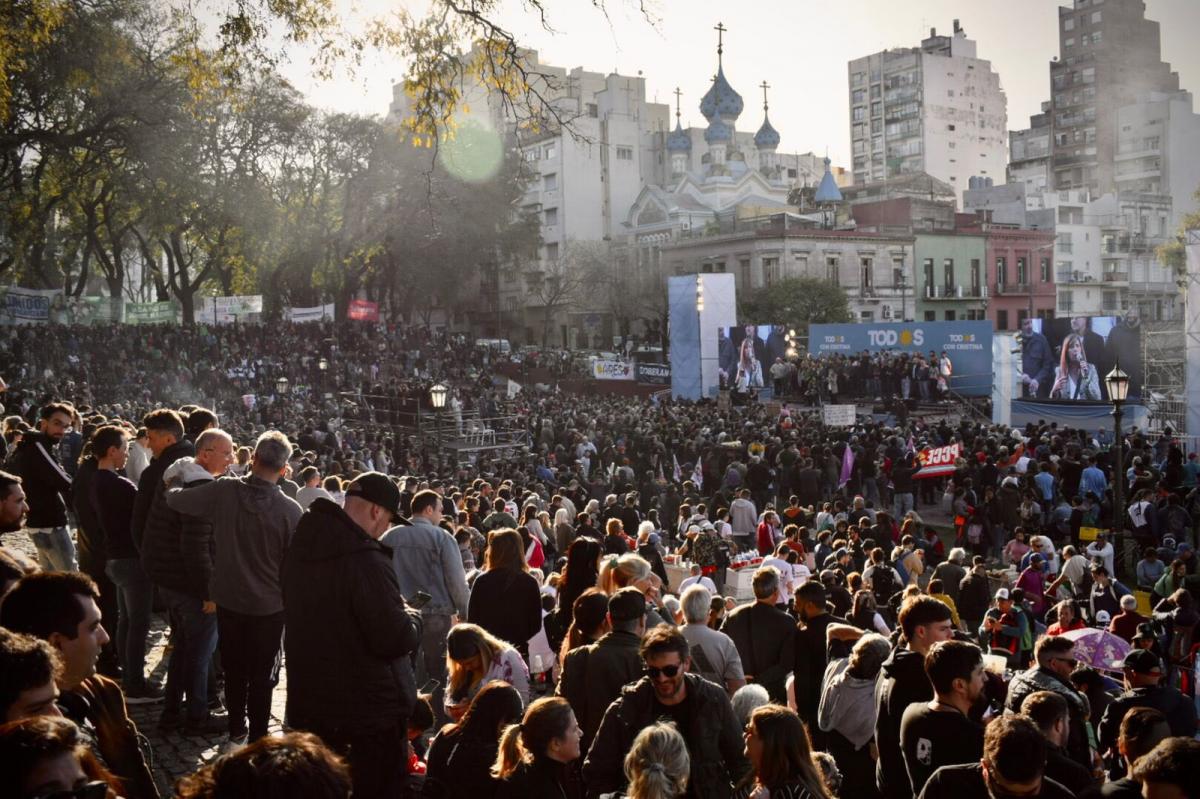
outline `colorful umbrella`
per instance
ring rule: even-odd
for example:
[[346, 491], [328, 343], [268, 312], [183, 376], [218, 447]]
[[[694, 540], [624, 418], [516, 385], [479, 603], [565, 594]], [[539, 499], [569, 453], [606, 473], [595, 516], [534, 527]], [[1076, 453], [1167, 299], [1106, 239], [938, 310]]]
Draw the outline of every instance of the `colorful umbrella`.
[[1110, 671], [1121, 671], [1121, 663], [1130, 650], [1132, 645], [1120, 637], [1105, 630], [1094, 628], [1082, 628], [1065, 633], [1061, 636], [1074, 642], [1074, 656], [1080, 663], [1099, 670]]

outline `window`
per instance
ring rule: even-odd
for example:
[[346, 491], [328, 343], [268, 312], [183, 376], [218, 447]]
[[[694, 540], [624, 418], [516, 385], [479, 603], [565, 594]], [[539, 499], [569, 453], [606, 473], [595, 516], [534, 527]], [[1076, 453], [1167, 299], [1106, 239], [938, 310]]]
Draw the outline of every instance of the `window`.
[[871, 113], [873, 117], [877, 117], [882, 115], [882, 103], [877, 101], [871, 103]]
[[633, 161], [633, 148], [630, 147], [616, 146], [616, 156], [618, 160]]
[[954, 260], [948, 258], [943, 260], [944, 280], [944, 285], [947, 290], [947, 294], [952, 293], [953, 289], [956, 285], [954, 270]]
[[903, 287], [906, 281], [903, 257], [893, 257], [893, 278], [892, 283], [893, 287], [898, 288]]
[[557, 174], [555, 173], [544, 175], [543, 180], [543, 189], [546, 191], [552, 191], [557, 189]]
[[830, 282], [834, 285], [840, 285], [839, 264], [839, 260], [837, 256], [830, 256], [826, 258], [826, 280]]
[[866, 78], [866, 73], [861, 71], [859, 72], [852, 73], [851, 78], [851, 84], [854, 86], [860, 86], [865, 82]]
[[1023, 308], [1017, 310], [1017, 322], [1018, 328], [1028, 316], [1028, 311]]
[[866, 102], [867, 97], [866, 90], [862, 89], [857, 89], [852, 92], [852, 104], [861, 104]]
[[750, 259], [739, 259], [739, 278], [742, 290], [750, 290], [753, 286], [752, 280], [751, 263]]
[[1009, 328], [1008, 319], [1008, 311], [1003, 309], [998, 309], [997, 311], [996, 328], [1000, 330], [1006, 330]]
[[544, 158], [547, 160], [554, 159], [556, 151], [554, 144], [549, 144], [544, 147]]
[[555, 242], [551, 242], [546, 245], [546, 259], [549, 261], [557, 261], [559, 257], [559, 243]]
[[550, 208], [544, 210], [544, 224], [548, 226], [557, 225], [558, 221], [558, 212], [557, 208]]
[[808, 254], [797, 254], [795, 257], [795, 262], [796, 274], [800, 276], [808, 276]]
[[523, 155], [524, 160], [529, 163], [537, 162], [539, 159], [539, 148], [533, 148], [524, 152]]
[[588, 116], [594, 118], [598, 118], [598, 108], [597, 104], [593, 103], [588, 103], [586, 107]]
[[934, 258], [925, 258], [923, 262], [924, 282], [927, 289], [934, 287]]
[[1102, 31], [1094, 31], [1091, 36], [1091, 40], [1093, 45], [1098, 44], [1102, 41]]
[[873, 285], [873, 260], [867, 256], [860, 259], [860, 286], [864, 289], [870, 289]]
[[947, 92], [948, 98], [953, 99], [955, 95], [955, 93], [953, 89], [948, 89]]
[[954, 124], [948, 124], [946, 128], [950, 131], [955, 131], [956, 129], [956, 125]]
[[1069, 31], [1074, 30], [1075, 26], [1075, 19], [1072, 17], [1068, 17], [1064, 19], [1063, 28], [1065, 31]]
[[1042, 283], [1047, 283], [1051, 282], [1051, 262], [1049, 258], [1044, 257], [1040, 259], [1040, 278]]
[[1017, 284], [1023, 286], [1029, 283], [1027, 272], [1027, 259], [1024, 257], [1019, 257], [1016, 259], [1017, 279]]
[[1102, 11], [1094, 11], [1091, 15], [1091, 20], [1092, 24], [1098, 24], [1102, 22]]
[[866, 117], [866, 108], [861, 106], [859, 107], [855, 107], [852, 112], [852, 118], [854, 122], [862, 122]]
[[974, 295], [978, 296], [981, 278], [980, 259], [971, 259], [971, 285]]
[[780, 273], [780, 261], [778, 257], [763, 258], [763, 267], [764, 285], [769, 286], [779, 282], [782, 276]]
[[957, 318], [956, 311], [952, 310], [946, 310], [944, 313], [944, 317], [945, 321], [956, 321]]
[[1064, 48], [1070, 48], [1074, 47], [1075, 43], [1075, 39], [1073, 37], [1069, 37], [1064, 40], [1063, 44]]
[[1081, 74], [1081, 80], [1085, 83], [1093, 83], [1095, 80], [1095, 67], [1088, 67], [1083, 70]]
[[1002, 287], [1007, 284], [1007, 278], [1006, 257], [998, 257], [996, 261], [996, 276], [997, 284]]
[[931, 322], [936, 321], [936, 311], [924, 311], [924, 321]]

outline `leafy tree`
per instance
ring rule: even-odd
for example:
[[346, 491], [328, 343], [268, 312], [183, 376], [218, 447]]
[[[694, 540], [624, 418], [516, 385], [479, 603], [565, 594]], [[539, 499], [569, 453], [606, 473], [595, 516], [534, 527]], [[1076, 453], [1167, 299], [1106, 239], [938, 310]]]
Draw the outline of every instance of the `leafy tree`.
[[[1200, 209], [1186, 214], [1180, 224], [1176, 238], [1158, 247], [1156, 253], [1161, 262], [1175, 271], [1180, 282], [1187, 278], [1187, 269], [1185, 243], [1188, 231], [1200, 230]], [[1200, 187], [1193, 196], [1197, 203], [1200, 204]]]
[[807, 335], [808, 325], [816, 323], [835, 323], [851, 321], [847, 295], [842, 288], [828, 281], [810, 277], [797, 277], [783, 280], [770, 286], [763, 287], [749, 292], [739, 300], [739, 319], [764, 324], [781, 324], [796, 330], [798, 335]]

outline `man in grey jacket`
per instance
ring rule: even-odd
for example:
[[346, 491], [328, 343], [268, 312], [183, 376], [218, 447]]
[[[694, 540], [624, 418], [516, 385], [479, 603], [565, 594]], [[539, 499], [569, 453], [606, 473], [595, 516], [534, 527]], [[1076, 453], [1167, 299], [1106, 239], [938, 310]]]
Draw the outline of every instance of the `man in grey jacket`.
[[393, 549], [393, 559], [403, 596], [411, 603], [419, 592], [425, 592], [431, 597], [421, 610], [423, 626], [420, 658], [417, 665], [417, 682], [420, 689], [431, 679], [437, 682], [432, 698], [433, 711], [442, 719], [447, 634], [458, 618], [465, 618], [469, 594], [459, 549], [454, 537], [436, 524], [442, 519], [442, 498], [433, 490], [423, 490], [414, 495], [410, 505], [411, 524], [392, 528], [382, 537], [381, 542]]
[[298, 504], [281, 492], [278, 483], [285, 471], [291, 451], [290, 441], [279, 431], [268, 431], [258, 438], [252, 458], [250, 474], [242, 478], [225, 478], [182, 491], [174, 488], [167, 495], [167, 503], [173, 510], [210, 520], [213, 526], [214, 558], [208, 596], [217, 606], [219, 647], [226, 676], [226, 694], [230, 740], [240, 740], [248, 734], [251, 742], [267, 735], [272, 691], [278, 679], [280, 646], [284, 622], [281, 576], [284, 557], [302, 512]]

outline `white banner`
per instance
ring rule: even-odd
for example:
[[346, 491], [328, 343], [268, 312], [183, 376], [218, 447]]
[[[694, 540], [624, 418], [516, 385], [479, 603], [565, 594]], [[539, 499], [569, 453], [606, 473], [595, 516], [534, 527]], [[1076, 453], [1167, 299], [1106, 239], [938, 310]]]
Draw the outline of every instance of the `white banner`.
[[294, 307], [288, 309], [288, 318], [293, 322], [306, 322], [328, 320], [333, 320], [335, 316], [335, 306], [332, 302], [319, 306], [298, 308]]
[[635, 376], [634, 365], [623, 361], [599, 359], [592, 359], [592, 371], [594, 379], [603, 380], [633, 380]]
[[38, 290], [15, 287], [0, 289], [0, 323], [9, 324], [44, 324], [50, 321], [53, 310], [62, 307], [61, 290], [56, 289], [46, 290]]
[[856, 405], [852, 404], [846, 405], [832, 405], [828, 404], [823, 406], [823, 421], [826, 426], [835, 426], [839, 427], [854, 426], [856, 419]]
[[236, 321], [251, 321], [250, 317], [263, 313], [263, 295], [236, 295], [230, 296], [200, 298], [196, 299], [195, 321], [212, 324], [230, 324]]

